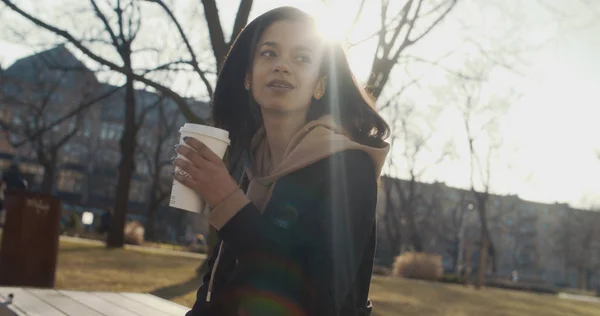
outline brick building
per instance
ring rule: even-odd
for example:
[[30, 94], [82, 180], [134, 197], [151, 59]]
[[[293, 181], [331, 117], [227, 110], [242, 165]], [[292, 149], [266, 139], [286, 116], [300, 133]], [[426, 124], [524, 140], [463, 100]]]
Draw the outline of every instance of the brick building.
[[[4, 126], [0, 140], [0, 170], [4, 170], [12, 161], [17, 161], [25, 174], [32, 190], [40, 190], [44, 175], [44, 170], [36, 151], [36, 146], [26, 139], [26, 134], [51, 124], [79, 107], [103, 96], [109, 96], [92, 104], [79, 114], [53, 127], [41, 137], [41, 141], [49, 147], [71, 132], [77, 131], [59, 150], [53, 192], [70, 206], [106, 209], [113, 206], [120, 158], [119, 142], [123, 130], [124, 104], [124, 89], [99, 82], [94, 74], [62, 45], [18, 60], [0, 74], [0, 118]], [[162, 184], [170, 187], [171, 180], [169, 159], [173, 154], [173, 147], [178, 141], [178, 129], [185, 121], [176, 104], [169, 99], [160, 98], [157, 94], [142, 90], [136, 90], [137, 119], [140, 124], [136, 157], [136, 171], [131, 181], [129, 209], [130, 218], [144, 220], [149, 204], [152, 173], [156, 164], [161, 164]], [[159, 211], [159, 219], [169, 220], [170, 226], [165, 229], [172, 232], [186, 228], [178, 227], [189, 221], [188, 214], [170, 210], [164, 202]], [[209, 105], [189, 98], [189, 104], [199, 117], [207, 118], [209, 114]], [[158, 145], [160, 148], [159, 162], [154, 157]], [[167, 118], [169, 129], [165, 129], [162, 117]], [[195, 218], [201, 227], [205, 226], [200, 219]], [[21, 145], [16, 148], [11, 145]]]

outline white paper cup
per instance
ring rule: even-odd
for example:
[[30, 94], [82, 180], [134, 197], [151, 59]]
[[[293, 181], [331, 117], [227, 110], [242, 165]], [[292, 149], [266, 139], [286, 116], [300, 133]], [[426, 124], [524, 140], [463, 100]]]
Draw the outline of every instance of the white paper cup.
[[[226, 150], [230, 143], [228, 131], [209, 126], [186, 123], [180, 129], [180, 145], [187, 146], [182, 139], [185, 137], [192, 137], [202, 142], [217, 155], [222, 159]], [[187, 187], [179, 182], [175, 180], [173, 182], [169, 206], [180, 209], [198, 213], [202, 211], [205, 205], [203, 198], [193, 190]], [[174, 172], [178, 173], [185, 176], [190, 176], [181, 169], [176, 167]], [[179, 154], [177, 158], [187, 159]]]

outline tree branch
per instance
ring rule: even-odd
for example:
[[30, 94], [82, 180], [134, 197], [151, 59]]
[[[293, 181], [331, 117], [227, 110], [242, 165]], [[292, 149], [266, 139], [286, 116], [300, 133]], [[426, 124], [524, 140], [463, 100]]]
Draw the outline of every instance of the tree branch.
[[9, 0], [0, 0], [8, 7], [17, 13], [30, 21], [36, 25], [49, 31], [67, 40], [83, 53], [93, 60], [111, 69], [127, 76], [131, 76], [135, 80], [143, 83], [161, 92], [166, 96], [174, 100], [177, 104], [180, 110], [187, 120], [193, 122], [203, 122], [203, 120], [193, 113], [187, 104], [186, 100], [174, 91], [162, 85], [135, 73], [134, 72], [107, 60], [94, 53], [86, 47], [70, 33], [64, 30], [48, 24], [22, 10]]
[[[197, 57], [195, 53], [183, 28], [173, 13], [167, 5], [161, 0], [143, 0], [145, 1], [159, 5], [163, 10], [169, 17], [176, 27], [178, 31], [179, 35], [182, 39], [187, 50], [191, 57], [191, 62], [188, 62], [193, 68], [198, 75], [199, 75], [207, 90], [208, 94], [212, 97], [214, 91], [210, 81], [207, 79], [205, 70], [200, 69]], [[218, 17], [218, 11], [217, 13], [217, 19]], [[212, 30], [211, 32], [211, 38], [212, 36]], [[217, 64], [219, 62], [217, 59]]]
[[[248, 22], [249, 15], [253, 4], [253, 0], [240, 0], [240, 2], [236, 16], [232, 33], [229, 41], [227, 46], [231, 46], [233, 42], [241, 32]], [[223, 61], [217, 61], [217, 67], [218, 63]]]
[[217, 69], [219, 69], [219, 65], [223, 60], [227, 53], [227, 44], [224, 37], [224, 33], [221, 24], [218, 11], [217, 5], [215, 0], [202, 0], [203, 8], [204, 6], [205, 19], [209, 30], [209, 34], [211, 43], [213, 50]]
[[108, 20], [106, 16], [102, 12], [98, 6], [95, 0], [90, 0], [91, 3], [94, 9], [94, 11], [96, 15], [102, 22], [104, 26], [112, 41], [112, 46], [116, 49], [118, 50], [119, 44], [120, 44], [116, 34], [113, 29], [112, 29]]

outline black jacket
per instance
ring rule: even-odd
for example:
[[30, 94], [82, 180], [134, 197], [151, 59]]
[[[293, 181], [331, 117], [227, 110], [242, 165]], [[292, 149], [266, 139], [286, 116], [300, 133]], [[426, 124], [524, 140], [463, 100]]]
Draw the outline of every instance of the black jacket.
[[278, 180], [270, 200], [263, 214], [251, 202], [242, 208], [218, 233], [219, 241], [209, 261], [210, 270], [215, 265], [218, 249], [222, 246], [214, 277], [210, 303], [206, 300], [211, 271], [205, 275], [194, 306], [185, 316], [236, 315], [240, 308], [246, 311], [247, 315], [299, 315], [338, 316], [368, 315], [368, 294], [371, 278], [375, 245], [375, 214], [377, 195], [377, 177], [373, 161], [366, 152], [355, 150], [348, 150], [333, 155]]

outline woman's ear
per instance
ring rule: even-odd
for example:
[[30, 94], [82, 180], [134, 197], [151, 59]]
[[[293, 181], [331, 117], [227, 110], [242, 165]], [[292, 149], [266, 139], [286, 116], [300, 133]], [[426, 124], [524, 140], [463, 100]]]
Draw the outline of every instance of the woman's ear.
[[244, 86], [247, 91], [251, 90], [250, 89], [250, 77], [248, 73], [246, 73], [244, 81]]
[[313, 96], [316, 100], [320, 100], [322, 98], [326, 91], [327, 85], [327, 76], [321, 76], [318, 81], [314, 91]]

